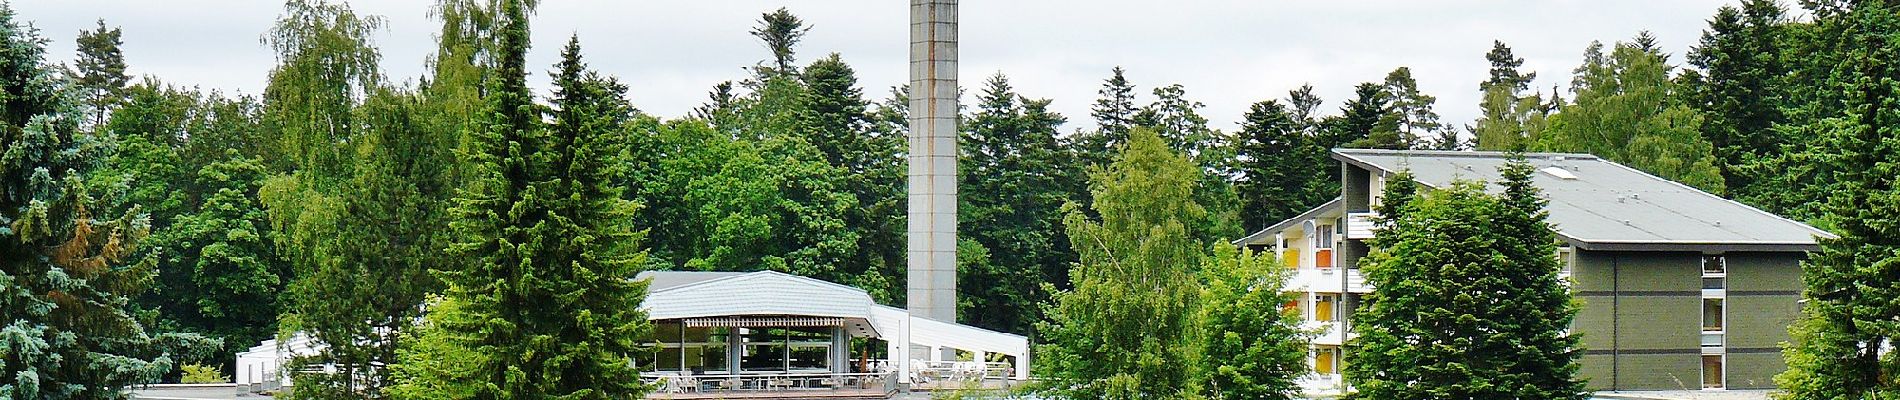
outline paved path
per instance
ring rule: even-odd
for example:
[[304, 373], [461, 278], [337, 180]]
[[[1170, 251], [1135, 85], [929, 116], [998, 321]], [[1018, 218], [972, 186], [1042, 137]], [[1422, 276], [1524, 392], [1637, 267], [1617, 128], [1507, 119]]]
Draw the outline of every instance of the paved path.
[[1650, 391], [1628, 392], [1603, 392], [1597, 393], [1597, 397], [1604, 399], [1633, 400], [1764, 400], [1769, 399], [1768, 391], [1762, 390], [1740, 390], [1706, 391], [1694, 390], [1696, 391]]

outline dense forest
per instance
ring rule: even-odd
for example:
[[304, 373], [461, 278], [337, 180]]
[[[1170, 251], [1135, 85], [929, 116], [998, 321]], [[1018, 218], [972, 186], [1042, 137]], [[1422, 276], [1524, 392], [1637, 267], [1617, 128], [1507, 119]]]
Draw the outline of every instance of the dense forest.
[[[638, 300], [645, 288], [619, 280], [640, 270], [779, 271], [861, 287], [883, 304], [904, 305], [906, 88], [866, 88], [838, 54], [799, 47], [809, 27], [786, 8], [763, 13], [749, 32], [768, 49], [740, 75], [710, 88], [707, 101], [688, 116], [644, 114], [623, 83], [587, 68], [582, 36], [565, 43], [559, 65], [523, 65], [534, 0], [438, 0], [431, 11], [441, 28], [425, 76], [410, 80], [386, 77], [373, 35], [386, 22], [337, 2], [290, 0], [264, 40], [278, 60], [261, 94], [221, 93], [154, 76], [128, 77], [121, 30], [105, 22], [78, 34], [75, 62], [51, 64], [30, 18], [0, 7], [0, 267], [0, 397], [99, 398], [128, 383], [176, 380], [188, 363], [231, 369], [231, 354], [274, 336], [303, 331], [328, 343], [327, 360], [405, 383], [367, 389], [348, 379], [299, 381], [299, 395], [427, 398], [445, 393], [625, 394], [639, 389], [560, 381], [496, 388], [475, 384], [488, 371], [448, 366], [444, 360], [490, 357], [550, 358], [512, 362], [612, 366], [618, 350], [506, 347], [529, 340], [486, 331], [482, 324], [535, 302], [562, 301], [564, 311], [512, 323], [553, 328], [636, 335], [645, 317], [616, 304]], [[1841, 234], [1806, 264], [1809, 300], [1783, 385], [1808, 399], [1900, 389], [1884, 371], [1896, 362], [1874, 350], [1900, 336], [1891, 299], [1900, 291], [1900, 191], [1893, 183], [1900, 170], [1900, 3], [1810, 0], [1793, 9], [1770, 0], [1746, 0], [1713, 14], [1698, 44], [1677, 60], [1644, 31], [1612, 43], [1578, 43], [1582, 55], [1566, 91], [1535, 92], [1532, 72], [1504, 41], [1494, 41], [1476, 121], [1442, 121], [1406, 66], [1362, 84], [1334, 110], [1309, 85], [1253, 103], [1233, 132], [1212, 127], [1186, 87], [1129, 81], [1120, 67], [1107, 72], [1097, 99], [1086, 117], [1051, 113], [1052, 100], [1017, 91], [1004, 73], [973, 80], [961, 122], [962, 193], [959, 253], [960, 319], [976, 326], [1040, 337], [1086, 335], [1085, 304], [1051, 300], [1066, 296], [1114, 302], [1115, 290], [1075, 287], [1116, 277], [1071, 275], [1105, 256], [1102, 249], [1077, 248], [1075, 236], [1129, 242], [1124, 222], [1101, 211], [1150, 206], [1180, 224], [1167, 250], [1196, 255], [1333, 198], [1340, 180], [1327, 152], [1333, 148], [1587, 152]], [[1170, 274], [1176, 292], [1102, 307], [1175, 313], [1181, 326], [1196, 312], [1216, 314], [1230, 330], [1270, 327], [1183, 305], [1204, 297], [1232, 304], [1279, 304], [1282, 299], [1249, 295], [1244, 270], [1264, 261], [1220, 251]], [[1144, 192], [1129, 179], [1188, 181], [1178, 193]], [[598, 333], [566, 339], [613, 349], [632, 344]], [[550, 94], [528, 89], [525, 75], [545, 72], [554, 78]], [[538, 275], [534, 265], [579, 265], [586, 273]], [[1047, 359], [1079, 367], [1100, 360], [1066, 352]], [[1091, 118], [1092, 129], [1065, 128], [1071, 118]], [[1199, 356], [1157, 350], [1160, 359], [1185, 360]], [[586, 291], [581, 300], [556, 296], [556, 290]]]

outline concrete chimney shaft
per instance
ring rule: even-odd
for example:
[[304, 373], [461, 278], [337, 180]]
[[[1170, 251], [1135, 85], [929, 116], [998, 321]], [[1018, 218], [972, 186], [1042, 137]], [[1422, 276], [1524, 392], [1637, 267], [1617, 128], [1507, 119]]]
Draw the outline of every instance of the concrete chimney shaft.
[[958, 16], [957, 0], [911, 0], [908, 172], [907, 308], [912, 315], [948, 322], [956, 321], [957, 285], [956, 246], [957, 242], [958, 150], [957, 20]]

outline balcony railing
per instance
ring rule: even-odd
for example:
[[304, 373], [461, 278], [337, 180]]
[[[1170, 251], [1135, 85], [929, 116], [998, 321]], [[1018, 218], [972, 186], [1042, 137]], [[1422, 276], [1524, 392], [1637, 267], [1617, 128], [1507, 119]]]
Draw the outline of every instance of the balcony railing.
[[723, 374], [709, 375], [650, 374], [643, 376], [656, 389], [650, 398], [723, 398], [727, 395], [783, 393], [787, 396], [796, 397], [798, 393], [813, 394], [833, 392], [892, 393], [896, 386], [896, 372], [860, 373], [820, 373]]
[[1363, 212], [1353, 212], [1347, 213], [1346, 224], [1346, 239], [1369, 239], [1375, 236], [1375, 227], [1371, 219], [1379, 215], [1374, 212], [1365, 211]]

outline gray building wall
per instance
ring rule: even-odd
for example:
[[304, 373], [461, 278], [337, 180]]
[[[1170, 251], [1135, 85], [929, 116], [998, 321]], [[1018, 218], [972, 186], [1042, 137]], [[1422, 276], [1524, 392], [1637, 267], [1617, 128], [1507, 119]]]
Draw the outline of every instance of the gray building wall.
[[[1655, 390], [1696, 389], [1701, 387], [1701, 252], [1613, 252], [1578, 250], [1573, 273], [1573, 291], [1583, 305], [1572, 329], [1581, 335], [1585, 353], [1580, 374], [1589, 381], [1589, 387], [1596, 390]], [[1787, 328], [1798, 312], [1799, 260], [1803, 253], [1724, 253], [1728, 261], [1725, 335], [1727, 388], [1772, 388], [1772, 376], [1785, 369], [1778, 352], [1778, 343], [1788, 340]]]

